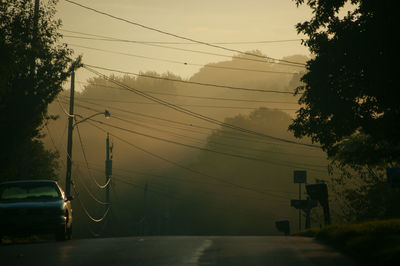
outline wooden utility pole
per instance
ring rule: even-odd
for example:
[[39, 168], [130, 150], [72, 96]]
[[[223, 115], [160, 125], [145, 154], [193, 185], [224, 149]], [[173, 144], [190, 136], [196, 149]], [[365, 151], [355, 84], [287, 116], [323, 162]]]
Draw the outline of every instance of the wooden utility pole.
[[109, 132], [108, 134], [107, 132], [106, 145], [106, 157], [105, 166], [106, 184], [108, 184], [106, 188], [106, 202], [110, 204], [110, 186], [111, 188], [110, 180], [112, 173], [112, 151], [113, 147], [112, 145], [110, 146]]
[[71, 196], [70, 185], [71, 187], [71, 179], [72, 157], [72, 142], [73, 130], [74, 108], [74, 102], [75, 76], [75, 72], [72, 72], [71, 77], [70, 99], [70, 104], [68, 122], [68, 130], [67, 151], [67, 162], [66, 177], [66, 181], [65, 188], [67, 196]]

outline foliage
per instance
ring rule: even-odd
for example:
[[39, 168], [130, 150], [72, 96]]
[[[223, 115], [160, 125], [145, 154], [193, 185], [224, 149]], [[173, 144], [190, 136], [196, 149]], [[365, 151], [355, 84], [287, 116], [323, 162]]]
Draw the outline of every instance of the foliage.
[[[35, 164], [39, 161], [47, 159], [52, 160], [56, 158], [55, 154], [45, 150], [39, 140], [41, 127], [47, 118], [47, 106], [62, 89], [61, 85], [68, 77], [78, 62], [73, 63], [70, 57], [73, 52], [64, 44], [56, 44], [61, 35], [57, 31], [61, 24], [60, 20], [54, 20], [56, 0], [47, 1], [47, 5], [41, 4], [36, 17], [32, 0], [16, 0], [14, 1], [0, 1], [0, 129], [2, 133], [3, 143], [0, 155], [0, 175], [3, 179], [32, 177], [43, 178], [54, 170], [50, 169], [55, 166], [53, 160], [46, 164]], [[35, 157], [43, 156], [39, 159]]]
[[351, 156], [345, 156], [343, 163], [352, 158], [352, 162], [361, 165], [366, 163], [387, 164], [399, 162], [400, 158], [400, 125], [399, 121], [400, 107], [398, 101], [400, 92], [395, 85], [395, 68], [392, 62], [396, 44], [393, 40], [393, 33], [397, 31], [395, 20], [397, 14], [390, 1], [343, 0], [327, 1], [295, 0], [297, 5], [307, 4], [313, 10], [313, 18], [297, 25], [298, 32], [309, 36], [305, 43], [315, 57], [308, 61], [307, 66], [308, 71], [302, 78], [304, 85], [297, 88], [296, 93], [301, 95], [299, 103], [305, 105], [297, 112], [297, 116], [290, 127], [296, 137], [310, 136], [313, 141], [320, 143], [329, 156], [334, 156], [342, 152], [351, 152]]
[[396, 265], [400, 257], [400, 219], [391, 219], [393, 220], [373, 221], [356, 224], [338, 225], [327, 226], [321, 229], [312, 229], [297, 234], [303, 236], [314, 236], [318, 239], [332, 245], [354, 258], [363, 265]]

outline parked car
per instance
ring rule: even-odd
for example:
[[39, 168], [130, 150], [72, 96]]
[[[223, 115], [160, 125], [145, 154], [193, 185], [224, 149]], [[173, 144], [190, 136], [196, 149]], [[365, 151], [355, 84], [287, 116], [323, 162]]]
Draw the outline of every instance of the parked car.
[[25, 236], [37, 234], [55, 234], [56, 240], [61, 241], [71, 239], [72, 229], [72, 212], [71, 203], [72, 197], [66, 197], [65, 193], [55, 181], [49, 180], [22, 180], [20, 181], [12, 181], [0, 183], [0, 242], [3, 236]]

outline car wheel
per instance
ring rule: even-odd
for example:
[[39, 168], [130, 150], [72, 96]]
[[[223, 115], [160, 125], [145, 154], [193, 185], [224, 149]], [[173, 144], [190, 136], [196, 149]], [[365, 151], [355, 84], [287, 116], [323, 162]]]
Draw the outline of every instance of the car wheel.
[[56, 241], [63, 241], [67, 240], [67, 232], [65, 224], [63, 227], [59, 228], [57, 232], [55, 234]]
[[69, 240], [73, 239], [72, 238], [72, 224], [68, 229], [67, 227], [66, 234], [66, 238]]

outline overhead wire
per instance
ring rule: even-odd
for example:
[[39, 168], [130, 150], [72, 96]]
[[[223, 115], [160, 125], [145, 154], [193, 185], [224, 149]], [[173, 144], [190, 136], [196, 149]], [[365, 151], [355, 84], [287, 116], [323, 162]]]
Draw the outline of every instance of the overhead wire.
[[[264, 159], [245, 155], [236, 153], [231, 153], [223, 151], [215, 150], [194, 145], [180, 142], [169, 139], [164, 138], [155, 136], [129, 129], [114, 125], [104, 122], [93, 119], [89, 119], [92, 121], [113, 128], [117, 129], [137, 135], [165, 142], [190, 148], [199, 150], [213, 153], [231, 157], [255, 161], [267, 164], [273, 165], [288, 166], [288, 167], [295, 166], [296, 163], [289, 164], [280, 162], [272, 161], [271, 160], [267, 161]], [[301, 165], [311, 171], [324, 172], [326, 171], [319, 170], [313, 167], [319, 167], [324, 168], [327, 166], [310, 165], [303, 163]]]
[[184, 40], [193, 42], [201, 44], [207, 46], [241, 54], [251, 56], [282, 62], [293, 65], [305, 66], [305, 64], [288, 60], [278, 59], [266, 56], [245, 52], [235, 49], [228, 48], [223, 46], [209, 43], [182, 36], [168, 32], [152, 27], [126, 19], [96, 9], [70, 0], [65, 1], [80, 7], [108, 17], [140, 27], [149, 30]]
[[[110, 133], [110, 135], [122, 142], [140, 151], [158, 159], [172, 165], [185, 170], [192, 173], [214, 180], [218, 182], [230, 185], [239, 189], [247, 190], [250, 191], [262, 194], [265, 194], [265, 192], [261, 190], [250, 187], [245, 186], [232, 182], [228, 180], [224, 179], [208, 174], [205, 173], [192, 168], [181, 164], [166, 158], [160, 155], [143, 148], [136, 144], [134, 144], [112, 133]], [[107, 131], [101, 127], [89, 121], [88, 122], [89, 124], [104, 132], [109, 132]]]
[[[157, 44], [149, 44], [133, 41], [121, 39], [111, 39], [113, 40], [121, 42], [130, 43], [138, 43], [147, 46], [155, 47], [173, 50], [182, 51], [188, 52], [215, 56], [221, 57], [238, 60], [245, 61], [257, 62], [265, 64], [267, 63], [270, 64], [284, 65], [285, 66], [288, 64], [283, 63], [267, 62], [269, 61], [254, 58], [231, 55], [222, 54], [203, 51], [200, 50], [188, 49], [178, 47], [174, 47]], [[288, 65], [294, 67], [298, 67], [305, 68], [302, 66], [300, 66]], [[113, 37], [108, 37], [111, 38]]]
[[[212, 44], [262, 44], [273, 43], [294, 42], [298, 42], [303, 40], [301, 39], [283, 39], [281, 40], [271, 40], [251, 41], [247, 41], [225, 42], [209, 42]], [[157, 41], [141, 41], [133, 40], [131, 41], [140, 43], [161, 44], [187, 44], [189, 45], [194, 44], [198, 44], [200, 43], [192, 42], [179, 42]], [[63, 29], [60, 30], [66, 32], [70, 33], [86, 35], [95, 37], [104, 38], [99, 40], [113, 40], [112, 37], [105, 37], [101, 35], [90, 34], [77, 31]], [[72, 37], [72, 38], [77, 37], [79, 36], [75, 36], [69, 35], [71, 36], [62, 35], [65, 37]], [[91, 40], [95, 40], [93, 37]]]
[[[201, 99], [208, 100], [229, 101], [243, 102], [262, 103], [283, 104], [290, 104], [299, 105], [298, 102], [278, 101], [268, 101], [264, 100], [248, 99], [229, 98], [221, 97], [212, 97], [202, 96], [190, 95], [173, 93], [159, 92], [145, 90], [141, 90], [149, 94], [160, 95], [168, 96], [181, 97], [188, 98]], [[93, 86], [114, 89], [122, 89], [119, 87], [110, 86], [99, 84], [93, 84], [85, 82], [77, 81], [76, 82], [81, 84], [85, 86]], [[129, 101], [123, 101], [108, 99], [95, 98], [91, 98], [89, 99], [94, 99], [107, 101], [114, 102], [129, 103]], [[85, 99], [85, 97], [83, 97], [79, 96], [79, 99]]]
[[177, 106], [169, 102], [160, 99], [143, 92], [139, 90], [117, 81], [85, 65], [84, 64], [84, 68], [104, 79], [109, 81], [129, 91], [148, 99], [170, 108], [177, 111], [210, 123], [219, 125], [224, 127], [243, 132], [278, 141], [292, 144], [310, 147], [315, 148], [319, 148], [321, 147], [313, 144], [302, 143], [290, 140], [272, 136], [251, 130], [243, 128], [223, 122], [212, 118], [189, 110], [182, 107]]
[[92, 215], [90, 213], [83, 203], [79, 196], [77, 196], [78, 200], [78, 201], [80, 204], [85, 213], [90, 220], [97, 223], [101, 222], [105, 219], [109, 212], [110, 208], [110, 206], [109, 205], [105, 212], [100, 218], [96, 218]]
[[[84, 161], [86, 162], [86, 166], [88, 170], [89, 174], [89, 175], [94, 182], [97, 187], [101, 189], [105, 189], [106, 188], [110, 185], [111, 180], [110, 177], [104, 185], [102, 185], [92, 176], [91, 170], [89, 166], [86, 154], [81, 136], [78, 125], [76, 124], [75, 126], [77, 130], [79, 141], [83, 155]], [[76, 118], [75, 121], [77, 121]]]
[[[255, 148], [232, 145], [232, 143], [224, 143], [211, 140], [207, 140], [207, 143], [212, 145], [213, 144], [219, 145], [224, 147], [224, 149], [229, 149], [237, 153], [239, 152], [243, 152], [243, 150], [256, 151], [256, 152], [269, 153], [281, 154], [288, 155], [298, 156], [298, 154], [293, 154], [282, 152], [270, 150]], [[197, 143], [200, 143], [204, 144], [204, 139], [200, 139], [183, 135], [163, 129], [157, 128], [139, 123], [135, 121], [124, 119], [113, 115], [113, 118], [121, 121], [126, 123], [135, 125], [148, 129], [154, 130], [157, 132], [163, 132], [169, 134], [175, 135], [181, 138], [186, 138], [191, 139], [197, 141]], [[302, 157], [312, 157], [319, 158], [321, 157], [313, 156], [302, 155]]]
[[[259, 108], [259, 106], [237, 106], [215, 105], [210, 105], [188, 104], [176, 104], [178, 106], [185, 107], [202, 108], [221, 109], [225, 109], [246, 110], [254, 110]], [[157, 105], [157, 103], [152, 102], [130, 101], [114, 100], [110, 99], [94, 98], [80, 97], [78, 98], [84, 99], [88, 99], [94, 101], [112, 102], [117, 103], [142, 104], [140, 105]], [[297, 108], [285, 108], [267, 107], [274, 110], [289, 111], [296, 111], [299, 109]]]
[[[298, 154], [287, 153], [285, 152], [281, 152], [273, 150], [267, 150], [255, 148], [248, 147], [244, 147], [233, 145], [229, 143], [223, 143], [210, 140], [207, 142], [212, 145], [218, 145], [226, 147], [234, 152], [243, 152], [243, 150], [256, 151], [256, 152], [269, 153], [282, 154], [292, 156], [298, 156]], [[174, 132], [169, 131], [164, 129], [156, 128], [136, 122], [136, 121], [124, 119], [113, 114], [113, 118], [122, 121], [126, 123], [137, 125], [144, 128], [156, 130], [156, 132], [163, 132], [174, 135], [178, 136], [181, 138], [187, 138], [194, 139], [198, 143], [204, 144], [203, 139], [199, 139], [197, 138], [191, 137]], [[89, 108], [79, 104], [77, 106], [94, 111], [99, 112], [99, 110], [93, 108]], [[247, 139], [235, 138], [236, 137], [226, 136], [229, 138], [242, 140], [247, 142], [252, 140]], [[300, 155], [303, 157], [321, 158], [321, 156], [305, 155]], [[105, 108], [112, 110], [113, 108], [109, 106]], [[205, 134], [202, 132], [195, 132], [201, 134]], [[263, 144], [267, 144], [264, 141]], [[163, 127], [166, 127], [164, 124]], [[272, 143], [267, 143], [270, 144]]]
[[[73, 190], [74, 190], [76, 197], [77, 198], [79, 203], [87, 217], [92, 221], [96, 223], [99, 223], [103, 221], [107, 216], [111, 207], [111, 205], [109, 205], [104, 213], [100, 218], [96, 218], [92, 215], [90, 213], [80, 198], [80, 194], [76, 187], [74, 182], [72, 182], [71, 182]], [[72, 179], [70, 180], [72, 181]]]
[[[237, 153], [240, 152], [242, 153], [244, 149], [245, 150], [267, 153], [275, 153], [289, 155], [297, 156], [296, 154], [292, 154], [283, 152], [266, 150], [250, 148], [246, 147], [241, 147], [225, 143], [223, 143], [211, 141], [210, 144], [212, 144], [226, 146], [233, 149], [233, 151]], [[146, 128], [154, 130], [156, 130], [156, 132], [166, 132], [166, 133], [179, 136], [181, 138], [189, 138], [187, 136], [179, 134], [175, 132], [171, 132], [164, 129], [157, 129], [151, 126], [145, 125], [142, 124], [135, 121], [123, 119], [113, 114], [113, 118], [128, 123], [140, 126]], [[191, 140], [192, 139], [196, 140], [197, 142], [201, 141], [202, 144], [204, 144], [203, 140], [198, 139], [196, 138], [190, 137]], [[322, 158], [319, 156], [313, 156], [303, 155], [303, 157], [309, 157]], [[97, 112], [99, 111], [96, 109], [90, 108], [86, 108]], [[178, 142], [174, 144], [182, 145], [186, 145], [187, 144], [178, 143]], [[307, 165], [312, 167], [317, 166], [314, 164], [312, 165]], [[84, 108], [85, 108], [85, 106], [79, 105], [77, 106]], [[165, 139], [164, 139], [161, 141], [169, 141]], [[249, 156], [245, 156], [252, 159], [249, 154]], [[239, 149], [240, 150], [235, 150], [235, 148]], [[324, 168], [326, 167], [324, 166], [320, 166]], [[112, 109], [112, 108], [107, 107], [107, 108]], [[191, 148], [196, 148], [194, 146]], [[141, 134], [140, 132], [137, 134]], [[149, 136], [147, 137], [151, 137], [153, 136]], [[200, 147], [196, 147], [198, 149]], [[301, 166], [305, 166], [304, 164]]]
[[82, 184], [84, 189], [93, 200], [99, 204], [104, 205], [109, 205], [112, 203], [109, 203], [99, 200], [90, 190], [86, 184], [83, 180], [79, 179], [81, 181], [81, 185]]
[[[180, 121], [173, 120], [141, 113], [128, 110], [108, 105], [101, 105], [108, 109], [113, 110], [119, 111], [128, 114], [151, 119], [172, 124], [185, 126], [191, 129], [186, 128], [182, 130], [188, 130], [192, 132], [202, 134], [206, 134], [203, 132], [195, 131], [194, 132], [192, 128], [209, 131], [214, 131], [218, 129], [199, 125], [191, 123], [190, 124]], [[263, 144], [275, 145], [290, 144], [288, 143], [283, 143], [269, 142], [262, 138], [258, 136], [236, 131], [228, 131], [224, 133], [224, 138], [234, 139], [235, 140], [249, 142], [247, 141], [255, 142]], [[75, 105], [80, 107], [84, 109], [90, 110], [96, 112], [100, 110], [86, 106], [76, 103]], [[85, 100], [81, 100], [78, 98], [75, 100], [79, 101], [97, 106], [99, 106], [98, 104]]]
[[[97, 66], [88, 64], [83, 64], [84, 66], [83, 67], [88, 70], [94, 73], [93, 71], [94, 69], [98, 69], [128, 75], [133, 75], [133, 76], [149, 78], [154, 79], [171, 81], [181, 83], [197, 85], [203, 86], [223, 88], [227, 89], [236, 90], [250, 91], [255, 92], [269, 93], [286, 94], [294, 95], [294, 92], [287, 91], [273, 90], [260, 89], [243, 87], [238, 87], [226, 85], [221, 85], [217, 84], [200, 82], [177, 79], [172, 78], [155, 76], [139, 73], [137, 73], [125, 71], [114, 69]], [[104, 74], [96, 74], [100, 76]], [[95, 71], [98, 73], [100, 72]]]
[[[109, 205], [109, 203], [104, 202], [100, 200], [95, 196], [90, 191], [87, 186], [83, 181], [82, 183], [84, 187], [84, 188], [92, 199], [98, 203], [102, 205]], [[79, 128], [77, 124], [75, 126], [77, 129], [82, 150], [82, 151], [84, 155], [85, 161], [86, 159], [86, 155], [84, 151], [83, 145], [79, 131]], [[63, 111], [66, 110], [62, 107], [61, 103], [57, 97], [58, 102], [60, 106]], [[68, 113], [66, 113], [67, 116], [77, 118], [74, 116], [72, 116]], [[67, 155], [70, 159], [72, 162], [72, 159], [67, 152]], [[47, 126], [46, 124], [47, 130], [49, 130]]]
[[75, 47], [91, 50], [95, 51], [99, 51], [109, 53], [116, 54], [133, 57], [145, 59], [165, 62], [183, 65], [187, 65], [192, 66], [209, 68], [220, 69], [239, 71], [255, 72], [260, 73], [279, 74], [283, 74], [294, 75], [299, 73], [297, 72], [278, 71], [268, 70], [253, 69], [243, 68], [230, 67], [224, 66], [220, 66], [208, 64], [204, 65], [205, 64], [199, 64], [184, 62], [177, 61], [173, 60], [163, 59], [145, 56], [133, 54], [131, 53], [120, 52], [103, 49], [92, 47], [85, 46], [76, 44], [68, 43], [68, 45]]

